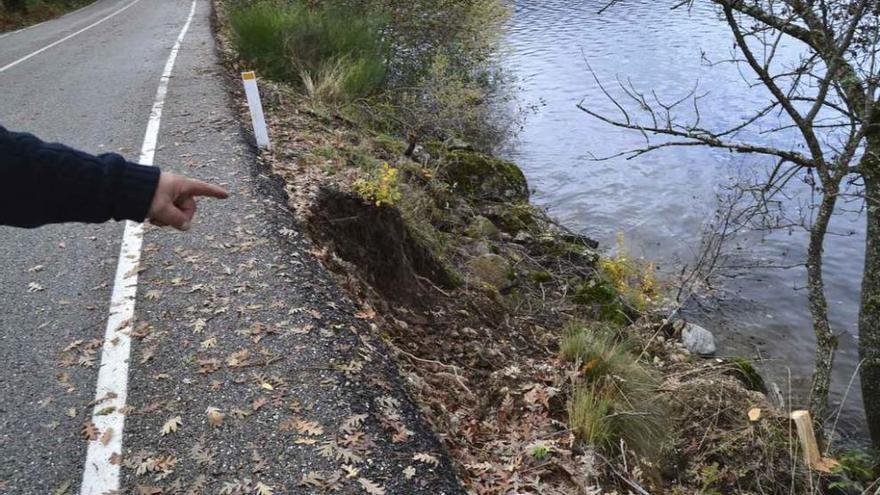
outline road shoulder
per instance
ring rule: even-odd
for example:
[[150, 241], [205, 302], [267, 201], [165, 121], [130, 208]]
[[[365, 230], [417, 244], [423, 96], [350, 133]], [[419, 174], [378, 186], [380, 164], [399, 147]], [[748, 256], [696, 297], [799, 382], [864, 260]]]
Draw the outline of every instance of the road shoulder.
[[319, 493], [337, 488], [342, 493], [462, 493], [438, 442], [417, 412], [381, 342], [374, 338], [367, 322], [311, 254], [316, 249], [290, 215], [281, 186], [257, 160], [243, 140], [240, 125], [229, 103], [224, 71], [219, 67], [211, 34], [207, 2], [202, 2], [171, 86], [157, 161], [181, 172], [222, 183], [234, 193], [230, 201], [203, 204], [199, 224], [188, 235], [150, 228], [146, 234], [131, 366], [129, 401], [122, 462], [125, 493]]

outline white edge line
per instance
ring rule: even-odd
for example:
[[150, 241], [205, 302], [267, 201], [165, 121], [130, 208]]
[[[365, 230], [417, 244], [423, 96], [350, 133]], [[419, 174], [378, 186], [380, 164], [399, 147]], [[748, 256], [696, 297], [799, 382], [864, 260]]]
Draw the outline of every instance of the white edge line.
[[141, 0], [135, 0], [124, 7], [93, 23], [77, 31], [54, 42], [23, 57], [0, 68], [0, 72], [3, 72], [40, 54], [76, 36], [97, 26], [123, 12], [139, 2]]
[[[102, 495], [106, 493], [116, 493], [120, 484], [120, 469], [119, 462], [122, 451], [124, 420], [123, 409], [126, 405], [128, 372], [131, 346], [130, 335], [133, 325], [139, 267], [144, 230], [142, 224], [128, 221], [125, 225], [119, 259], [110, 301], [109, 316], [106, 328], [95, 396], [96, 403], [91, 419], [100, 436], [113, 428], [108, 441], [102, 442], [100, 438], [89, 442], [80, 495]], [[182, 44], [194, 17], [198, 0], [193, 0], [189, 15], [171, 51], [160, 80], [144, 139], [139, 162], [145, 165], [153, 164], [164, 105], [172, 72]]]

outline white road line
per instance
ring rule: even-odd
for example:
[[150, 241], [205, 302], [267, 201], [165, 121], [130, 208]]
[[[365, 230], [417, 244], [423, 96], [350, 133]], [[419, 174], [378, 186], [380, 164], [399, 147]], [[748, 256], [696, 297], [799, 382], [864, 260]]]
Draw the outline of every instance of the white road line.
[[[138, 275], [143, 237], [143, 224], [126, 222], [116, 274], [110, 302], [110, 311], [103, 344], [101, 362], [96, 389], [96, 403], [91, 420], [101, 436], [112, 430], [109, 439], [105, 437], [89, 442], [80, 495], [102, 495], [108, 493], [118, 493], [120, 482], [119, 456], [121, 456], [124, 421], [123, 409], [126, 405], [128, 372], [130, 355], [130, 333], [133, 327]], [[144, 139], [139, 162], [145, 165], [153, 165], [164, 106], [170, 80], [179, 51], [194, 17], [198, 0], [193, 0], [189, 15], [171, 51], [160, 80]]]
[[0, 68], [0, 73], [1, 73], [42, 53], [74, 37], [99, 25], [123, 12], [139, 2], [141, 0], [135, 0], [124, 7], [93, 23], [85, 27], [46, 46]]

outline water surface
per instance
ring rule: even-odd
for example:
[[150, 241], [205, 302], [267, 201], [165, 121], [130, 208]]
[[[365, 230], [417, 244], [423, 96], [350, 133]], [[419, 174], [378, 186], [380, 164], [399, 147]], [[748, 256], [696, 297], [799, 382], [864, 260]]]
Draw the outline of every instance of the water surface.
[[[730, 57], [733, 41], [728, 28], [707, 4], [699, 4], [692, 10], [669, 10], [670, 1], [627, 0], [598, 15], [607, 1], [517, 0], [509, 26], [503, 66], [518, 77], [520, 103], [536, 106], [508, 155], [522, 166], [535, 192], [534, 199], [566, 224], [612, 247], [618, 234], [625, 236], [630, 252], [657, 261], [662, 269], [672, 271], [693, 259], [704, 226], [716, 210], [716, 194], [743, 170], [764, 169], [770, 160], [702, 148], [678, 148], [655, 152], [630, 161], [622, 158], [596, 162], [590, 157], [610, 155], [645, 144], [640, 134], [602, 124], [576, 108], [579, 102], [612, 116], [620, 116], [611, 102], [603, 95], [587, 68], [587, 61], [604, 84], [613, 88], [616, 78], [630, 79], [639, 90], [653, 90], [667, 102], [688, 94], [699, 81], [700, 92], [708, 92], [700, 108], [705, 126], [720, 129], [737, 123], [770, 100], [760, 88], [750, 89], [735, 66], [706, 64]], [[809, 387], [815, 341], [807, 309], [803, 268], [750, 270], [748, 274], [724, 281], [725, 293], [714, 310], [697, 314], [694, 319], [715, 332], [722, 355], [742, 355], [766, 359], [764, 369], [787, 395], [791, 390], [796, 408], [805, 405], [804, 393]], [[825, 273], [833, 326], [842, 336], [834, 378], [833, 406], [839, 405], [857, 364], [857, 313], [864, 241], [862, 219], [850, 214], [834, 219], [835, 230], [849, 235], [829, 237], [826, 250]], [[741, 251], [747, 261], [791, 265], [803, 260], [807, 238], [800, 232], [782, 232], [745, 241]], [[844, 404], [840, 427], [849, 435], [864, 435], [861, 396], [857, 378]], [[782, 55], [796, 58], [795, 47]]]

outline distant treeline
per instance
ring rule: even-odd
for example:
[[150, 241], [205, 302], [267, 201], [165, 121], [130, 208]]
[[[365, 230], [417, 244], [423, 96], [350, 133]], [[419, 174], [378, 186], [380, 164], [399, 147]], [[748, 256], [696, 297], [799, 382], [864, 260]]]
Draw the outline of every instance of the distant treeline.
[[0, 32], [17, 28], [49, 19], [63, 14], [69, 11], [92, 2], [95, 0], [0, 0]]

